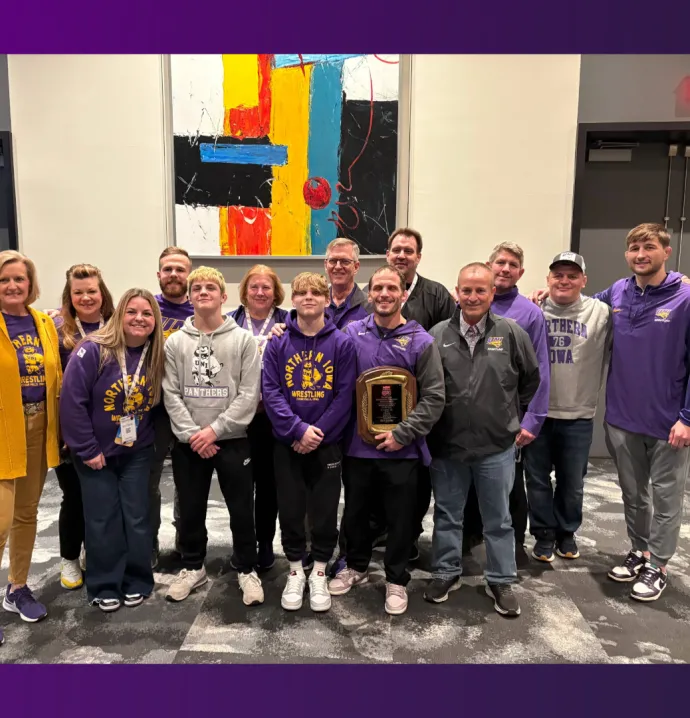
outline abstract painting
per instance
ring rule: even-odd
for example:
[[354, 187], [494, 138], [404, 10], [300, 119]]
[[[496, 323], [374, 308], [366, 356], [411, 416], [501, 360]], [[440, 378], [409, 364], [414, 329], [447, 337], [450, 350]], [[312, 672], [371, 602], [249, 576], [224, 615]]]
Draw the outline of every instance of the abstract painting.
[[337, 55], [281, 54], [229, 55], [171, 55], [172, 125], [174, 140], [175, 209], [176, 244], [196, 256], [272, 256], [293, 257], [325, 254], [326, 245], [336, 236], [356, 240], [363, 255], [385, 254], [387, 238], [396, 225], [398, 156], [398, 109], [400, 76], [398, 55]]

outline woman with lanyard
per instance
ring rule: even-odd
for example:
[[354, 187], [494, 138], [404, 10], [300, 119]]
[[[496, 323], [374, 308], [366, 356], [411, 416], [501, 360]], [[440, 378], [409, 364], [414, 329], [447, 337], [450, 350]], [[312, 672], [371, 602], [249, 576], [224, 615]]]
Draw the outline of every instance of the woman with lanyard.
[[164, 366], [162, 321], [158, 304], [152, 294], [142, 289], [130, 289], [122, 297], [110, 321], [101, 329], [90, 334], [77, 345], [67, 365], [60, 402], [63, 434], [81, 483], [88, 562], [86, 585], [89, 602], [107, 612], [118, 610], [123, 602], [128, 607], [138, 606], [152, 592], [154, 584], [151, 562], [152, 538], [148, 515], [148, 477], [154, 454], [154, 430], [150, 408], [160, 400]]
[[[275, 560], [273, 549], [278, 511], [273, 458], [274, 439], [271, 425], [260, 402], [256, 415], [248, 427], [248, 433], [255, 486], [255, 523], [258, 547], [258, 570], [266, 570], [272, 567]], [[274, 270], [267, 266], [259, 264], [252, 267], [243, 278], [239, 287], [241, 305], [230, 314], [240, 327], [250, 331], [258, 343], [259, 351], [262, 356], [269, 333], [275, 324], [286, 322], [287, 311], [280, 308], [285, 296], [283, 287]]]
[[[0, 407], [0, 552], [0, 563], [9, 538], [9, 582], [3, 601], [3, 608], [20, 616], [24, 621], [33, 623], [47, 616], [47, 609], [35, 599], [27, 584], [36, 535], [38, 506], [48, 469], [59, 464], [58, 423], [58, 401], [61, 379], [57, 332], [49, 317], [31, 307], [39, 295], [35, 264], [17, 251], [2, 251], [0, 255]], [[0, 645], [3, 641], [3, 632], [0, 628]]]
[[[63, 372], [77, 343], [91, 333], [101, 329], [113, 314], [114, 308], [112, 296], [105, 284], [99, 269], [89, 264], [77, 264], [67, 270], [60, 312], [53, 320], [58, 330], [61, 363]], [[82, 571], [84, 560], [80, 561], [80, 555], [84, 541], [84, 519], [80, 483], [67, 447], [63, 446], [61, 452], [62, 463], [56, 468], [57, 479], [63, 495], [59, 515], [59, 540], [61, 560], [61, 586], [70, 590], [81, 588], [83, 581]]]

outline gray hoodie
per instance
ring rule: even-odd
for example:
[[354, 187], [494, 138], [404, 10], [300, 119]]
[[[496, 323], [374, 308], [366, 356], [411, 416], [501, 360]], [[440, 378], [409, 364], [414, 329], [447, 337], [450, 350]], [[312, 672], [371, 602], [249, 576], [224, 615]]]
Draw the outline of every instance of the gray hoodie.
[[193, 317], [188, 317], [181, 330], [171, 335], [165, 343], [166, 372], [163, 381], [164, 401], [175, 435], [181, 442], [188, 443], [192, 435], [209, 425], [220, 440], [245, 437], [247, 428], [257, 410], [260, 390], [260, 360], [256, 342], [248, 332], [240, 328], [232, 317], [226, 317], [223, 324], [211, 334], [200, 333], [193, 324]]
[[558, 305], [547, 298], [542, 307], [544, 313], [549, 342], [551, 377], [548, 417], [556, 419], [589, 419], [595, 416], [599, 394], [610, 355], [612, 331], [611, 310], [605, 303], [591, 297], [581, 296], [577, 301], [569, 305]]

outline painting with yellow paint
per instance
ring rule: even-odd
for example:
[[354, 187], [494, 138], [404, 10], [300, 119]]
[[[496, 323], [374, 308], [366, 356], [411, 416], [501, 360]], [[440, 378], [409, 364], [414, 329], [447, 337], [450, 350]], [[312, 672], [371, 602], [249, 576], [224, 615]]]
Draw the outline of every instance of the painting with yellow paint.
[[175, 193], [175, 242], [194, 256], [320, 256], [334, 237], [347, 237], [357, 242], [363, 255], [384, 255], [388, 236], [394, 230], [397, 211], [399, 55], [227, 55], [171, 55]]

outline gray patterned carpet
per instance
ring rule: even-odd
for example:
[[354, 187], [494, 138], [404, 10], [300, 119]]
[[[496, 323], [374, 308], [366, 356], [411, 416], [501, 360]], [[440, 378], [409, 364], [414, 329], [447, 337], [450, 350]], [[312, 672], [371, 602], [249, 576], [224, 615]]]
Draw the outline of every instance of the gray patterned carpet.
[[[213, 580], [183, 603], [173, 605], [162, 598], [176, 568], [172, 558], [172, 481], [167, 469], [164, 481], [163, 556], [154, 596], [142, 606], [108, 615], [86, 605], [84, 591], [69, 592], [60, 587], [57, 524], [60, 493], [54, 476], [49, 477], [40, 507], [39, 530], [30, 584], [49, 609], [49, 618], [33, 626], [0, 609], [0, 625], [5, 628], [6, 642], [0, 649], [0, 663], [605, 663], [690, 663], [690, 521], [684, 521], [678, 553], [669, 566], [670, 584], [661, 600], [645, 606], [628, 599], [629, 586], [615, 584], [605, 579], [608, 566], [627, 550], [620, 494], [610, 462], [598, 462], [587, 477], [584, 524], [578, 537], [582, 558], [574, 563], [557, 559], [551, 566], [530, 561], [520, 571], [519, 595], [523, 616], [509, 621], [496, 614], [482, 587], [483, 546], [467, 559], [463, 584], [445, 603], [435, 607], [421, 599], [429, 562], [431, 514], [427, 515], [420, 560], [410, 585], [410, 606], [406, 616], [390, 617], [384, 613], [382, 554], [374, 551], [371, 583], [335, 600], [327, 614], [313, 614], [306, 605], [299, 612], [287, 613], [279, 605], [287, 564], [283, 556], [264, 577], [266, 604], [248, 609], [242, 603], [235, 574], [229, 567], [227, 515], [215, 481], [209, 508], [210, 549], [207, 569]], [[7, 566], [2, 564], [0, 578], [4, 586]]]

